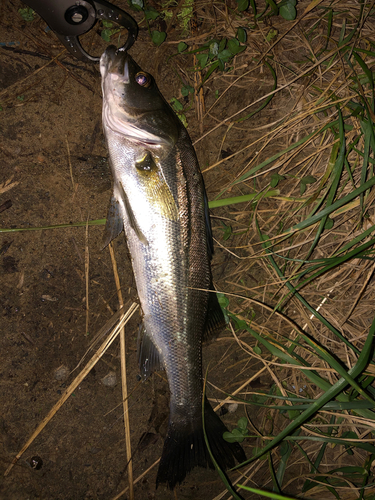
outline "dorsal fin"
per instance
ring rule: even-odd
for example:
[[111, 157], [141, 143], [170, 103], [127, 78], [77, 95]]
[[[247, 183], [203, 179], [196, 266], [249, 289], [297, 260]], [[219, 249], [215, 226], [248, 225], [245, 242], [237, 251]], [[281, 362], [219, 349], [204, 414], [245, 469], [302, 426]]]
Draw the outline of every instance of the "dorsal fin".
[[[225, 318], [217, 297], [217, 295], [214, 291], [210, 291], [208, 301], [206, 321], [205, 328], [202, 340], [203, 342], [207, 342], [213, 339], [218, 336], [221, 331], [225, 328], [226, 324]], [[214, 290], [212, 286], [210, 290]]]
[[209, 258], [211, 260], [214, 253], [214, 249], [211, 224], [207, 195], [205, 189], [204, 190], [204, 213], [205, 217], [206, 233], [207, 243]]

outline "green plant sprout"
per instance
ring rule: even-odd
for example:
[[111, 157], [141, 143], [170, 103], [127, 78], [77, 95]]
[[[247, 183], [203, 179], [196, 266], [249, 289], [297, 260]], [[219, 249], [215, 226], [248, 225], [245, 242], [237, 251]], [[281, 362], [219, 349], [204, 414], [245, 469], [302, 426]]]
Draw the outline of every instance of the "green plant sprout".
[[120, 29], [116, 28], [113, 27], [113, 22], [109, 21], [103, 19], [102, 22], [104, 28], [101, 32], [101, 36], [103, 40], [109, 43], [112, 36], [120, 31]]
[[29, 22], [34, 20], [35, 14], [34, 10], [33, 9], [29, 7], [24, 7], [26, 8], [22, 8], [18, 9], [18, 13], [19, 13], [23, 20]]

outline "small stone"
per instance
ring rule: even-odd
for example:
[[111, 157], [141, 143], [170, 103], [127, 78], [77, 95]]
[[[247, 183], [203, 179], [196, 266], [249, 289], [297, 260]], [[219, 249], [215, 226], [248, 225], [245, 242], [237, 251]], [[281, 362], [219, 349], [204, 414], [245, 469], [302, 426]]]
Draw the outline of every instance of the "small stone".
[[56, 380], [61, 381], [63, 381], [67, 379], [69, 375], [69, 368], [63, 365], [62, 365], [56, 369], [54, 375]]
[[110, 371], [106, 376], [101, 379], [101, 383], [106, 386], [109, 387], [114, 387], [117, 383], [117, 379], [116, 374], [114, 371]]
[[228, 411], [229, 413], [233, 413], [237, 411], [238, 407], [238, 404], [236, 403], [230, 403], [232, 404], [228, 404]]

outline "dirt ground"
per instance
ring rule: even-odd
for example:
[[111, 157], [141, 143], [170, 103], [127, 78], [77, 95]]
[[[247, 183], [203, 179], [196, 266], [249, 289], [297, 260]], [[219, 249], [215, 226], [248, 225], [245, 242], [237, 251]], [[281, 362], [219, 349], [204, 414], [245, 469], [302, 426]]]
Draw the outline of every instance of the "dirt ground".
[[[23, 455], [7, 477], [2, 477], [5, 469], [78, 372], [71, 373], [87, 350], [95, 334], [119, 307], [109, 252], [101, 250], [102, 226], [88, 229], [89, 269], [89, 326], [86, 332], [86, 298], [85, 265], [86, 231], [84, 227], [7, 233], [0, 235], [1, 273], [0, 306], [1, 317], [0, 336], [0, 437], [0, 500], [68, 499], [111, 499], [127, 486], [126, 461], [120, 376], [119, 341], [115, 342], [74, 393]], [[0, 139], [0, 184], [14, 183], [13, 187], [1, 195], [0, 205], [10, 200], [9, 207], [2, 211], [0, 225], [5, 228], [32, 228], [105, 218], [111, 194], [111, 177], [101, 126], [101, 93], [98, 66], [79, 62], [67, 54], [61, 55], [58, 64], [50, 60], [64, 49], [51, 32], [45, 32], [45, 23], [40, 19], [28, 24], [16, 12], [24, 4], [5, 0], [0, 7], [1, 41], [8, 44], [0, 46], [0, 103], [2, 107]], [[168, 418], [168, 386], [162, 373], [143, 383], [139, 383], [136, 359], [137, 334], [140, 317], [137, 313], [126, 327], [126, 357], [129, 392], [129, 408], [134, 474], [135, 479], [160, 457]], [[173, 494], [162, 486], [155, 492], [156, 466], [135, 487], [135, 498], [140, 499], [197, 499], [212, 498], [225, 489], [215, 472], [196, 469]], [[163, 64], [168, 46], [154, 49], [144, 29], [131, 53], [141, 66], [153, 73], [167, 100], [178, 93], [179, 83], [170, 66]], [[236, 364], [242, 356], [224, 336], [204, 350], [205, 361], [210, 363], [209, 382], [225, 389], [236, 376]], [[114, 244], [124, 298], [128, 305], [137, 298], [125, 239], [121, 235]], [[215, 136], [199, 144], [198, 154], [203, 162], [212, 161], [211, 153], [216, 154]], [[226, 425], [232, 429], [244, 412], [240, 410], [222, 416]], [[103, 385], [103, 378], [111, 372], [116, 373], [117, 383], [113, 388]], [[95, 34], [95, 43], [99, 52], [107, 45]], [[195, 140], [200, 134], [192, 124], [188, 130]], [[40, 457], [43, 466], [33, 467], [32, 457]], [[220, 263], [224, 258], [218, 249], [215, 259]], [[188, 121], [194, 124], [194, 112], [190, 111]], [[231, 106], [224, 101], [223, 114]], [[155, 51], [155, 58], [150, 59], [149, 50]], [[215, 266], [217, 274], [224, 271], [220, 266]]]

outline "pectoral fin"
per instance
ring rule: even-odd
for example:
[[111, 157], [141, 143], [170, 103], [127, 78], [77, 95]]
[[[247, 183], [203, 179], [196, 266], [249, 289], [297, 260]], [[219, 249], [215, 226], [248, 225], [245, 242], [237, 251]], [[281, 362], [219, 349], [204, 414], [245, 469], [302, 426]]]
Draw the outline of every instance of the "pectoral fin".
[[120, 234], [123, 229], [123, 216], [120, 205], [117, 199], [112, 195], [109, 209], [106, 223], [103, 236], [102, 245], [102, 250], [114, 239]]
[[177, 221], [178, 219], [178, 210], [172, 194], [162, 174], [158, 168], [150, 152], [146, 152], [145, 155], [138, 159], [135, 164], [137, 171], [139, 180], [144, 190], [148, 201], [154, 210], [164, 217], [170, 220]]
[[146, 331], [143, 325], [141, 325], [139, 330], [138, 341], [138, 361], [139, 365], [140, 373], [142, 380], [146, 380], [154, 371], [162, 370], [164, 368], [161, 362], [159, 353], [155, 345], [150, 337]]
[[126, 212], [128, 217], [129, 223], [132, 228], [135, 232], [140, 241], [145, 245], [148, 245], [148, 241], [147, 239], [141, 230], [138, 224], [135, 216], [125, 191], [121, 183], [119, 183], [119, 187], [122, 199], [123, 199]]

